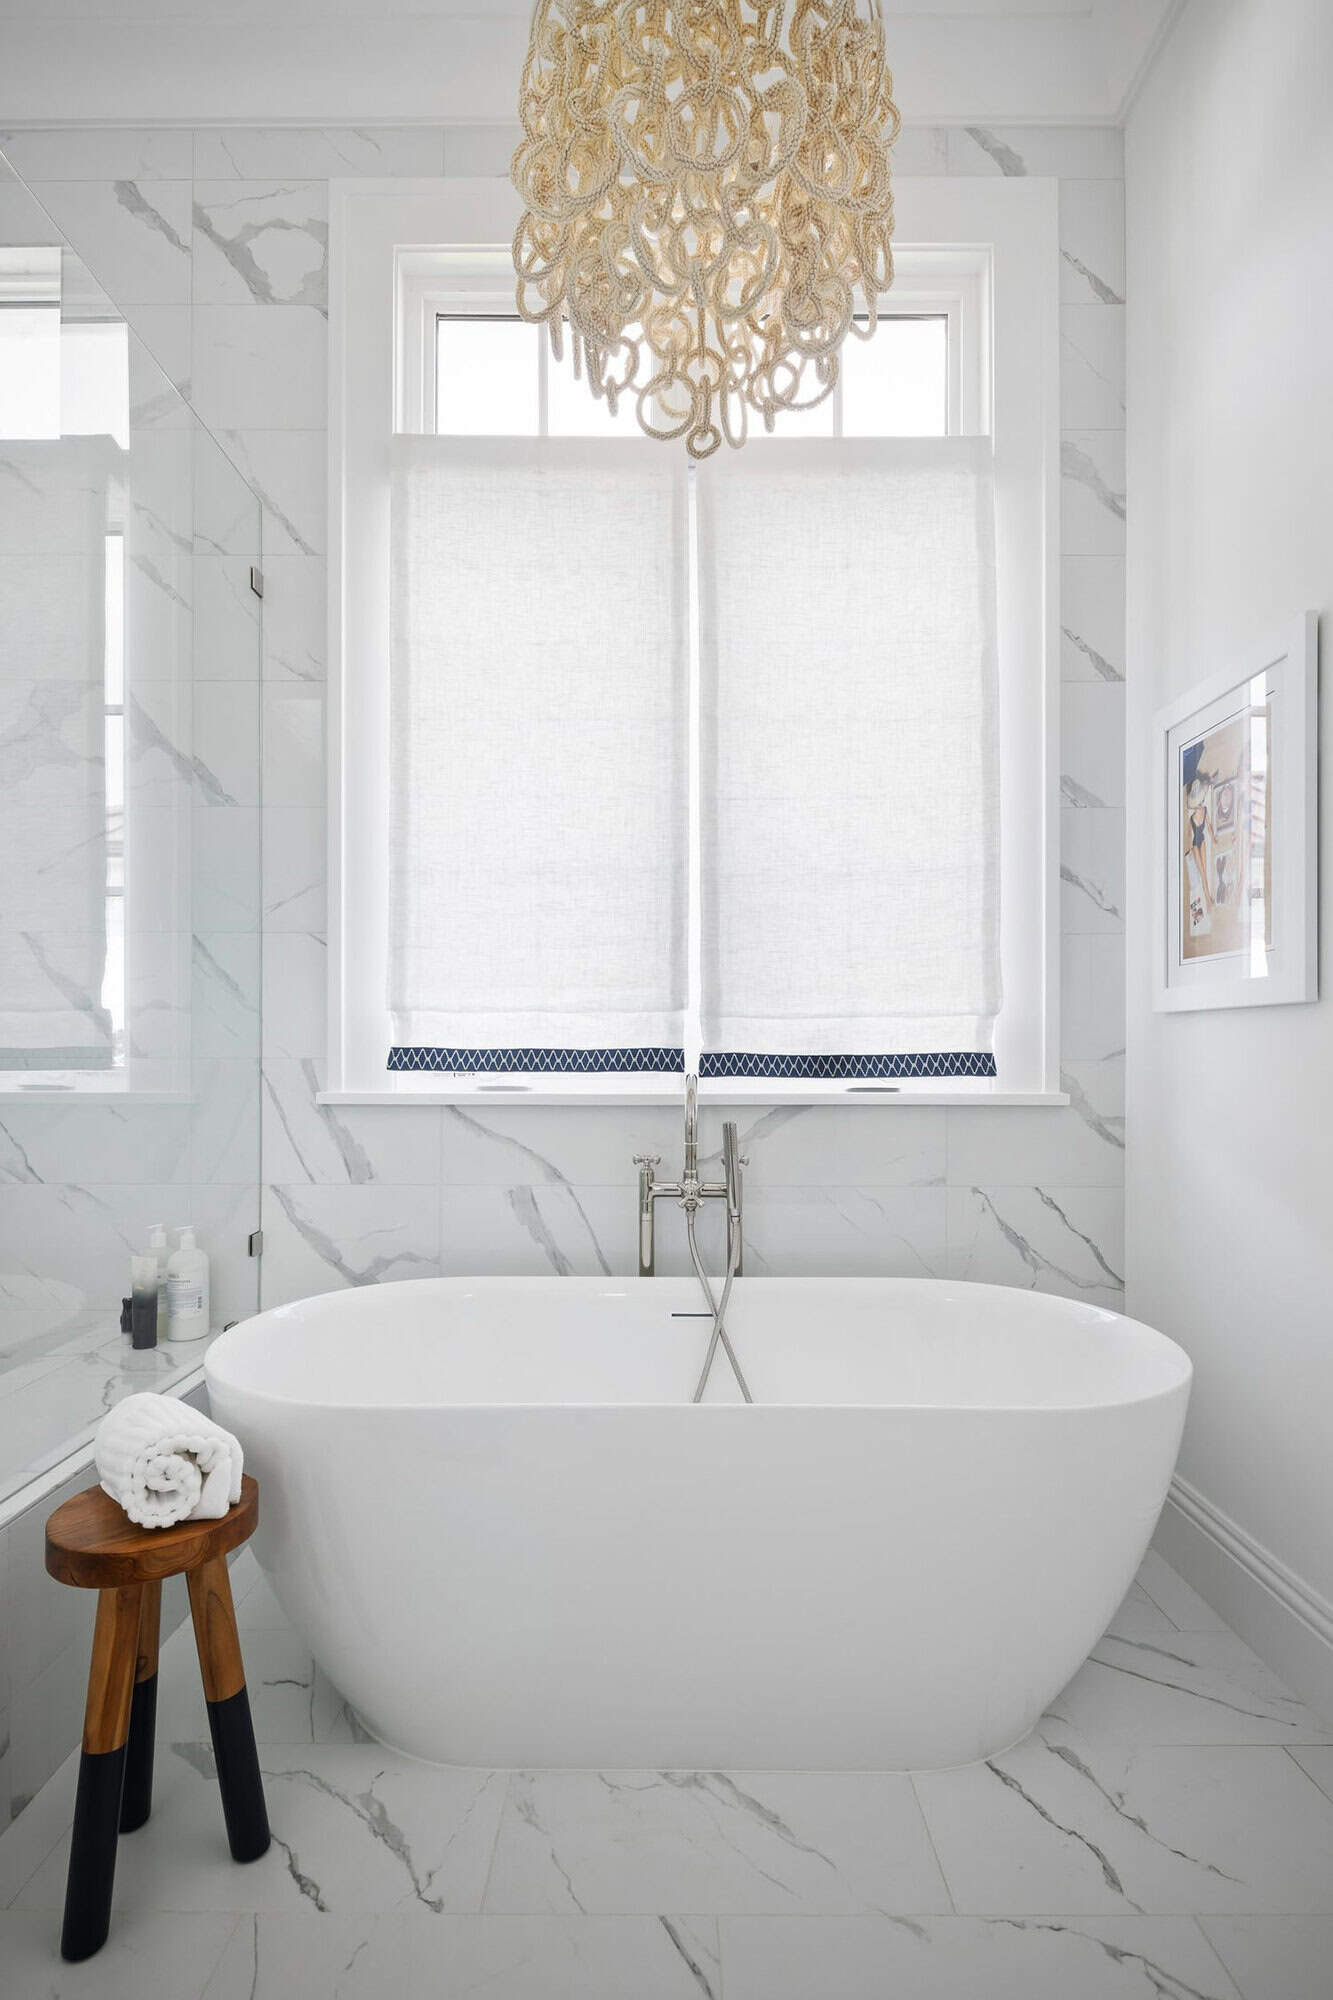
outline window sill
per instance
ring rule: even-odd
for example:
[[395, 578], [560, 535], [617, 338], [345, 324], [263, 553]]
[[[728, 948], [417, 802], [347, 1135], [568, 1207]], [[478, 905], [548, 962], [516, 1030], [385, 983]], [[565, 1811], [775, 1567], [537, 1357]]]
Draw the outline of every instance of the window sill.
[[[705, 1080], [698, 1085], [700, 1103], [729, 1106], [785, 1106], [908, 1105], [918, 1107], [1004, 1108], [1069, 1105], [1069, 1094], [1059, 1091], [1007, 1090], [992, 1084], [933, 1086], [906, 1082], [894, 1085], [771, 1085], [762, 1080]], [[571, 1078], [563, 1089], [550, 1077], [529, 1085], [510, 1081], [494, 1084], [463, 1082], [370, 1090], [332, 1090], [319, 1093], [316, 1100], [322, 1106], [438, 1106], [468, 1104], [586, 1107], [676, 1106], [681, 1102], [684, 1086], [669, 1090], [655, 1080], [636, 1088], [632, 1081], [606, 1085], [585, 1077]]]

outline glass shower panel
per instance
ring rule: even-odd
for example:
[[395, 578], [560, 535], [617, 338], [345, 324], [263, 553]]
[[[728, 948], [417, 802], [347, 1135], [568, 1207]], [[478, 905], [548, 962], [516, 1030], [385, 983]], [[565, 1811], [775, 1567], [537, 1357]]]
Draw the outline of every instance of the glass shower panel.
[[137, 1389], [177, 1391], [202, 1361], [204, 1341], [134, 1350], [118, 1326], [133, 1253], [146, 1251], [151, 1225], [194, 1224], [213, 1264], [213, 1328], [257, 1309], [257, 1268], [248, 1240], [258, 1225], [260, 668], [261, 606], [250, 579], [260, 556], [260, 508], [254, 493], [24, 186], [0, 180], [0, 1499], [78, 1444], [113, 1401]]

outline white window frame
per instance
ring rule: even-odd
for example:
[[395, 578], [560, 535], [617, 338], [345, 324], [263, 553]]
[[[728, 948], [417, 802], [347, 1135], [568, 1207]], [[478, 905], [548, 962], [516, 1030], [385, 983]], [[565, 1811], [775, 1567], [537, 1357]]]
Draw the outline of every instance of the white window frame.
[[[441, 299], [484, 306], [499, 297], [495, 275], [518, 218], [517, 196], [504, 180], [330, 183], [329, 667], [329, 1038], [327, 1103], [459, 1103], [504, 1094], [511, 1102], [640, 1104], [678, 1097], [659, 1077], [544, 1076], [527, 1083], [385, 1071], [388, 859], [389, 445], [393, 429], [423, 430], [433, 399], [434, 315]], [[1066, 1104], [1059, 1086], [1058, 673], [1058, 248], [1054, 180], [899, 179], [895, 254], [912, 308], [952, 312], [950, 430], [991, 430], [996, 453], [1001, 773], [1001, 953], [1005, 1000], [996, 1028], [997, 1078], [861, 1084], [718, 1078], [700, 1086], [714, 1103]], [[943, 248], [954, 253], [944, 288], [928, 281]], [[967, 342], [979, 311], [989, 317], [989, 341]]]

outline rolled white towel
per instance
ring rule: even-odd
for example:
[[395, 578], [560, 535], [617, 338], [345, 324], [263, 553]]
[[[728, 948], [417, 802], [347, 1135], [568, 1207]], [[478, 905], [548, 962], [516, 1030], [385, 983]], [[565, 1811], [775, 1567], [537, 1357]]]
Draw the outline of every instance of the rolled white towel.
[[234, 1436], [179, 1399], [140, 1392], [115, 1405], [99, 1426], [94, 1441], [94, 1460], [103, 1490], [122, 1507], [132, 1521], [146, 1528], [171, 1526], [183, 1520], [219, 1518], [241, 1498], [242, 1448]]

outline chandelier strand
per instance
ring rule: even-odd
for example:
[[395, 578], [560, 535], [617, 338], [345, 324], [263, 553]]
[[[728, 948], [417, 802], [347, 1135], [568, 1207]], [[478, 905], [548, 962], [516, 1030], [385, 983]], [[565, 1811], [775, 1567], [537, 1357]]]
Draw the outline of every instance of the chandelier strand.
[[523, 133], [511, 171], [525, 209], [513, 242], [519, 314], [546, 327], [558, 359], [568, 325], [574, 367], [614, 414], [622, 398], [633, 397], [640, 427], [659, 440], [682, 438], [695, 458], [744, 441], [751, 411], [772, 431], [779, 414], [814, 408], [838, 381], [839, 351], [861, 309], [873, 333], [878, 297], [891, 286], [893, 213], [890, 156], [900, 123], [885, 53], [879, 0], [537, 0], [519, 100]]

